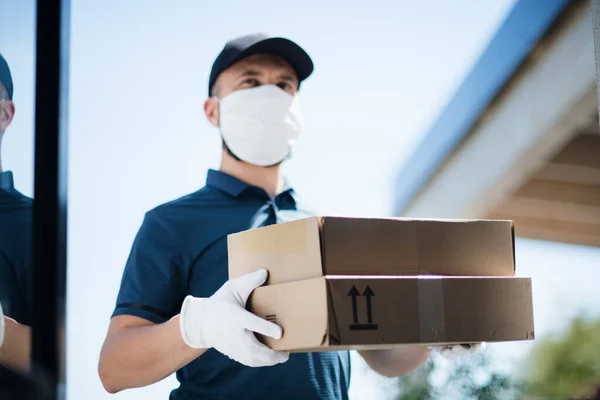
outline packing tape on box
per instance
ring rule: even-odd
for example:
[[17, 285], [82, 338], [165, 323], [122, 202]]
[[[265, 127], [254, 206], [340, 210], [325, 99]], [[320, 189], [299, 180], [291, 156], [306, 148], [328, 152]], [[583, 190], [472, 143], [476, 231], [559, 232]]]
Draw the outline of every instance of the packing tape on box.
[[426, 343], [445, 342], [445, 314], [444, 301], [443, 280], [433, 276], [420, 276], [418, 279], [418, 297], [420, 340]]

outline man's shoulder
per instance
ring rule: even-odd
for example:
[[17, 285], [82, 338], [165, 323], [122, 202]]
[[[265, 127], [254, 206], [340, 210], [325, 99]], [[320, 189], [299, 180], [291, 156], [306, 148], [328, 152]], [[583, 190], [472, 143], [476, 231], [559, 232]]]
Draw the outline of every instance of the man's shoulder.
[[206, 186], [197, 191], [166, 202], [155, 207], [146, 212], [145, 220], [166, 222], [176, 225], [188, 225], [197, 223], [198, 219], [202, 219], [214, 212], [215, 207], [223, 204], [226, 199], [220, 192], [210, 187]]
[[[25, 196], [16, 190], [8, 191], [0, 190], [0, 219], [2, 228], [12, 230], [14, 226], [30, 228], [31, 221], [33, 217], [33, 200], [30, 198]], [[13, 226], [12, 229], [8, 227]]]
[[4, 190], [0, 190], [0, 206], [5, 207], [11, 207], [25, 209], [31, 209], [33, 205], [33, 199], [26, 196], [20, 192], [16, 190], [12, 190], [8, 191]]
[[159, 205], [148, 211], [148, 213], [155, 214], [161, 214], [179, 211], [185, 211], [190, 210], [190, 206], [195, 209], [217, 203], [222, 202], [224, 198], [222, 194], [210, 187], [206, 186], [198, 190], [166, 202]]

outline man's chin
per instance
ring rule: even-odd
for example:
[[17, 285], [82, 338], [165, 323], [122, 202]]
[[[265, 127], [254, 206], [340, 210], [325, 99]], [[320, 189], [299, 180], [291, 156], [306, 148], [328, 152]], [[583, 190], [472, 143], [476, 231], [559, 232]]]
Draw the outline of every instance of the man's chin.
[[283, 163], [291, 158], [292, 154], [291, 149], [289, 152], [287, 156], [282, 160], [273, 164], [270, 164], [265, 166], [254, 164], [250, 162], [244, 160], [239, 157], [231, 150], [224, 141], [222, 143], [226, 150], [229, 155], [237, 161], [245, 164], [263, 168], [267, 169], [276, 168], [282, 165]]
[[[284, 163], [287, 159], [287, 158], [277, 163], [265, 166], [261, 166], [262, 168], [269, 169], [278, 167]], [[248, 163], [248, 164], [253, 165], [255, 164], [252, 164]]]

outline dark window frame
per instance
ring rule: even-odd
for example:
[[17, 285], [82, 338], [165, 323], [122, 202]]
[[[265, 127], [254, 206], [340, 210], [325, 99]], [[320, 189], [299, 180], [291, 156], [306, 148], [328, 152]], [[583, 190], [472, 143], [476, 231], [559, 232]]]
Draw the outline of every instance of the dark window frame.
[[63, 400], [66, 395], [66, 345], [65, 341], [66, 319], [67, 181], [68, 177], [67, 168], [68, 151], [67, 147], [70, 28], [70, 0], [38, 0], [36, 10], [36, 45], [35, 132], [33, 225], [32, 324], [32, 371], [26, 376], [0, 366], [0, 398], [5, 399]]

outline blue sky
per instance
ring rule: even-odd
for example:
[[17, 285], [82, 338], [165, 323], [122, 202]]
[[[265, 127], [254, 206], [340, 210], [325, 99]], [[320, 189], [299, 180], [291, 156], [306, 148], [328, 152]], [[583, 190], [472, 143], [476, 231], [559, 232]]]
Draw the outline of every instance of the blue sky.
[[[302, 86], [301, 97], [306, 126], [286, 173], [301, 195], [323, 215], [388, 216], [392, 205], [393, 177], [448, 100], [513, 4], [515, 0], [407, 1], [306, 1], [286, 5], [280, 1], [222, 2], [136, 0], [72, 1], [70, 120], [68, 323], [68, 393], [70, 398], [107, 399], [96, 374], [96, 363], [132, 240], [146, 210], [203, 186], [207, 168], [218, 167], [220, 152], [219, 134], [206, 122], [202, 111], [210, 65], [228, 38], [257, 31], [290, 37], [306, 48], [315, 61], [315, 74]], [[600, 313], [600, 302], [586, 301], [596, 293], [589, 280], [581, 283], [577, 277], [592, 274], [600, 258], [600, 250], [519, 239], [517, 246], [518, 274], [534, 277], [538, 334], [559, 329], [581, 306], [592, 313]], [[15, 81], [17, 117], [6, 135], [2, 153], [4, 167], [15, 172], [17, 185], [25, 194], [32, 194], [34, 39], [33, 0], [0, 0], [0, 50], [12, 66]], [[357, 363], [351, 391], [355, 399], [392, 392], [390, 381], [376, 376]], [[117, 399], [165, 399], [176, 381], [172, 377], [150, 388], [130, 391], [111, 397]], [[529, 344], [501, 345], [490, 350], [504, 355], [504, 360], [522, 355]]]

